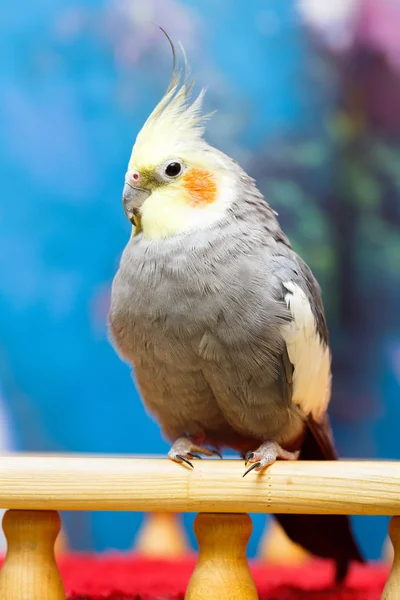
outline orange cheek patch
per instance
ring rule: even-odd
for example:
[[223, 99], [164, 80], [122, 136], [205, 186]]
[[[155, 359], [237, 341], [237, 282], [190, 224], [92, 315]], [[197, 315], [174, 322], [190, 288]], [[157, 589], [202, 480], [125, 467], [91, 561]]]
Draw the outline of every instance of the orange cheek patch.
[[213, 203], [216, 199], [217, 193], [217, 187], [214, 175], [210, 172], [204, 169], [192, 168], [185, 173], [182, 178], [184, 188], [189, 192], [190, 198], [190, 203], [195, 206]]

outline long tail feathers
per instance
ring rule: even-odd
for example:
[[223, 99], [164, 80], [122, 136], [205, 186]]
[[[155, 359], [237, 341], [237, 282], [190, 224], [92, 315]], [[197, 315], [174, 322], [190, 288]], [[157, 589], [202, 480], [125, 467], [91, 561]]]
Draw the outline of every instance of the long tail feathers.
[[[338, 583], [343, 581], [347, 574], [350, 561], [365, 562], [353, 535], [349, 518], [344, 515], [309, 515], [284, 514], [275, 516], [290, 539], [303, 547], [311, 553], [323, 558], [333, 558], [336, 562], [336, 579]], [[325, 460], [327, 453], [323, 451], [320, 444], [315, 438], [310, 427], [303, 443], [300, 459], [307, 460]]]

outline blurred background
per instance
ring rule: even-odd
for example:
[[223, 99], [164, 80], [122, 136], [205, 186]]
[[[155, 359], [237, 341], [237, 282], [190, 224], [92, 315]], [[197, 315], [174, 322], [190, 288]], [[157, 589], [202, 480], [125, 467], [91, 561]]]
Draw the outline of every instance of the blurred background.
[[[174, 40], [183, 42], [199, 87], [207, 86], [206, 110], [218, 110], [208, 126], [207, 139], [241, 163], [258, 182], [295, 247], [312, 267], [321, 283], [333, 345], [334, 383], [331, 412], [339, 453], [344, 457], [399, 458], [400, 452], [400, 80], [400, 0], [252, 0], [244, 10], [241, 0], [32, 0], [22, 8], [17, 2], [2, 3], [0, 26], [0, 170], [2, 185], [0, 208], [0, 450], [108, 453], [164, 453], [168, 450], [154, 422], [145, 414], [131, 380], [129, 368], [119, 360], [110, 344], [106, 324], [111, 282], [131, 230], [120, 205], [123, 179], [134, 138], [166, 87], [171, 71], [171, 52], [163, 35], [151, 22], [162, 25]], [[142, 515], [110, 513], [67, 513], [64, 518], [70, 547], [81, 550], [130, 549]], [[379, 558], [386, 533], [386, 519], [355, 518], [356, 533], [368, 558]], [[266, 518], [256, 515], [250, 553], [254, 556]], [[184, 518], [189, 531], [193, 515]]]

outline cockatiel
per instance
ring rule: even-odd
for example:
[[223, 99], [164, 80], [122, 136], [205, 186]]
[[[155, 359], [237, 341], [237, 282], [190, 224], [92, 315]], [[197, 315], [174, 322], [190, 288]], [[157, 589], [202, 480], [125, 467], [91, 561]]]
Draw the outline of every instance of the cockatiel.
[[[193, 80], [177, 71], [175, 48], [167, 35], [174, 54], [174, 70], [169, 88], [138, 134], [128, 166], [123, 193], [123, 206], [133, 228], [113, 283], [109, 319], [111, 335], [121, 356], [131, 363], [146, 409], [155, 416], [165, 437], [172, 443], [169, 458], [193, 467], [191, 459], [231, 447], [246, 458], [247, 471], [261, 471], [278, 459], [337, 459], [327, 413], [331, 390], [330, 348], [319, 286], [308, 267], [292, 248], [273, 212], [251, 179], [236, 162], [208, 144], [203, 137], [205, 118], [201, 113], [203, 91], [193, 103], [190, 99]], [[344, 579], [350, 560], [363, 561], [346, 516], [304, 515], [280, 515], [276, 516], [290, 538], [315, 555], [336, 559], [338, 580]]]

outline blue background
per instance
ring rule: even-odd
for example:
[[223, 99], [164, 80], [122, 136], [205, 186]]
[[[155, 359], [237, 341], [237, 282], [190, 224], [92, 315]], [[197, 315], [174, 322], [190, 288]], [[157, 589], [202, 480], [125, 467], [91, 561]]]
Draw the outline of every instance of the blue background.
[[[145, 413], [131, 380], [129, 368], [119, 360], [109, 342], [106, 324], [110, 285], [131, 229], [121, 208], [121, 189], [127, 162], [136, 134], [168, 83], [171, 64], [170, 50], [164, 36], [148, 21], [156, 21], [185, 46], [198, 85], [208, 87], [206, 110], [219, 109], [208, 126], [207, 139], [242, 163], [266, 191], [272, 163], [281, 219], [323, 284], [334, 342], [341, 360], [337, 370], [339, 398], [334, 405], [333, 416], [339, 449], [346, 456], [397, 457], [399, 449], [397, 429], [399, 382], [398, 377], [399, 331], [395, 274], [389, 293], [393, 319], [375, 334], [356, 342], [371, 349], [359, 364], [345, 321], [339, 319], [333, 299], [338, 292], [331, 259], [321, 264], [321, 243], [329, 246], [324, 255], [331, 257], [336, 246], [323, 215], [323, 199], [335, 180], [337, 161], [343, 146], [325, 132], [328, 115], [336, 110], [343, 88], [340, 60], [313, 38], [313, 32], [303, 25], [295, 1], [254, 0], [243, 9], [242, 1], [142, 1], [32, 0], [22, 8], [18, 3], [2, 3], [0, 45], [0, 171], [2, 192], [0, 206], [0, 384], [16, 450], [118, 453], [165, 453], [167, 449], [154, 422]], [[65, 515], [71, 545], [79, 549], [129, 548], [142, 516], [133, 514], [101, 513]], [[386, 531], [385, 519], [357, 519], [357, 534], [369, 556], [378, 558]], [[302, 145], [298, 152], [309, 171], [289, 170], [282, 183], [282, 168], [292, 165], [294, 141]], [[253, 554], [266, 517], [257, 516], [249, 553]], [[362, 398], [364, 387], [373, 400], [356, 403], [360, 412], [346, 410], [354, 393]], [[301, 215], [308, 216], [301, 233], [296, 211], [300, 201], [305, 203]], [[308, 226], [312, 219], [317, 232], [313, 239]], [[322, 208], [311, 214], [307, 203], [312, 194], [309, 204]], [[305, 177], [310, 186], [298, 196]], [[359, 296], [369, 304], [368, 289]], [[341, 362], [353, 364], [350, 375]], [[374, 315], [380, 310], [375, 298]], [[281, 171], [275, 161], [281, 156]], [[399, 202], [395, 192], [390, 202]]]

